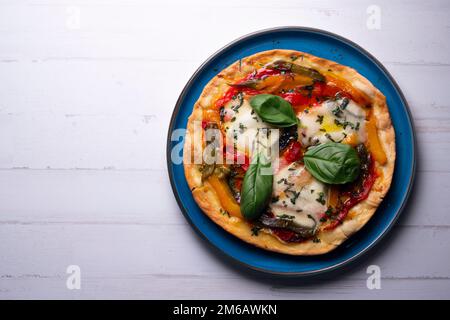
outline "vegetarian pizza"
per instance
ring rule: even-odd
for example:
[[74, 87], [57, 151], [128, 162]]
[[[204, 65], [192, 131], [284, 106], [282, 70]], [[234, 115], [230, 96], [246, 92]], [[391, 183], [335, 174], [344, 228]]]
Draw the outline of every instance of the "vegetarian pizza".
[[245, 241], [263, 249], [293, 255], [317, 255], [331, 251], [364, 226], [373, 215], [390, 187], [395, 163], [395, 135], [385, 98], [382, 93], [354, 69], [306, 53], [289, 50], [271, 50], [252, 55], [237, 61], [220, 72], [205, 86], [189, 117], [185, 139], [183, 159], [186, 178], [195, 200], [206, 215], [228, 232]]

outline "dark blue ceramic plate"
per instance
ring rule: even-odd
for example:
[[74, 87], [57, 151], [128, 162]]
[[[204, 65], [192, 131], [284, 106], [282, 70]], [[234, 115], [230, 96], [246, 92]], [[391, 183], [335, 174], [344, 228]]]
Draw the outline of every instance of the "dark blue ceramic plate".
[[[403, 94], [387, 70], [371, 55], [353, 42], [331, 33], [320, 30], [300, 27], [283, 27], [253, 33], [235, 41], [219, 51], [206, 61], [195, 73], [189, 81], [181, 94], [174, 110], [170, 125], [167, 146], [167, 157], [168, 169], [173, 191], [180, 207], [186, 218], [198, 233], [215, 247], [234, 260], [253, 269], [274, 274], [297, 275], [310, 275], [336, 269], [354, 260], [376, 244], [393, 226], [406, 202], [412, 185], [415, 169], [415, 142], [410, 113]], [[194, 104], [207, 82], [220, 71], [235, 61], [258, 52], [277, 48], [304, 51], [354, 68], [373, 83], [386, 97], [395, 129], [397, 142], [397, 151], [396, 168], [391, 189], [374, 216], [365, 227], [335, 250], [322, 256], [300, 257], [284, 255], [261, 250], [240, 240], [213, 223], [198, 207], [185, 180], [183, 165], [171, 163], [170, 154], [173, 146], [179, 144], [180, 140], [171, 142], [171, 134], [174, 129], [185, 128]]]

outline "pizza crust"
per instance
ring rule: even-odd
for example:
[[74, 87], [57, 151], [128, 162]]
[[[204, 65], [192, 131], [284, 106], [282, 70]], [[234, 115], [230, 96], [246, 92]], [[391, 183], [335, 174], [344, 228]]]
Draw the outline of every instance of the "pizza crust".
[[[206, 86], [194, 106], [193, 111], [188, 121], [183, 158], [186, 180], [199, 207], [217, 224], [230, 233], [247, 242], [260, 248], [276, 252], [293, 255], [317, 255], [330, 252], [363, 227], [373, 215], [389, 189], [393, 174], [396, 154], [395, 147], [395, 134], [384, 95], [365, 78], [352, 68], [302, 52], [290, 50], [271, 50], [255, 54], [234, 63], [215, 76]], [[321, 242], [315, 242], [311, 239], [300, 243], [284, 243], [273, 235], [263, 232], [259, 232], [258, 236], [252, 235], [252, 227], [243, 218], [224, 216], [219, 199], [211, 185], [206, 181], [202, 183], [201, 174], [197, 166], [191, 163], [189, 158], [194, 152], [187, 152], [202, 143], [200, 139], [193, 139], [194, 121], [202, 121], [203, 108], [207, 108], [228, 89], [227, 83], [240, 79], [259, 67], [254, 64], [262, 64], [281, 59], [289, 61], [293, 55], [300, 57], [297, 63], [312, 68], [322, 73], [331, 72], [351, 82], [354, 87], [363, 92], [372, 100], [373, 115], [375, 116], [378, 135], [381, 144], [387, 157], [387, 163], [383, 166], [375, 161], [375, 168], [378, 176], [367, 199], [352, 208], [342, 224], [332, 230], [326, 231], [320, 230], [317, 235]]]

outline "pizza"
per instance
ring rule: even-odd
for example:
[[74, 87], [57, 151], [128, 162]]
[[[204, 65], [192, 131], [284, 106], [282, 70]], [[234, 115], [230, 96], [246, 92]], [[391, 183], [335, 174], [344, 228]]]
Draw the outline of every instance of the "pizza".
[[395, 163], [395, 135], [385, 97], [377, 88], [355, 70], [347, 66], [302, 52], [290, 50], [271, 50], [257, 53], [237, 61], [218, 73], [204, 88], [189, 118], [184, 142], [183, 161], [186, 179], [195, 200], [204, 213], [223, 229], [246, 242], [266, 250], [293, 255], [319, 255], [333, 250], [365, 225], [374, 214], [390, 187]]

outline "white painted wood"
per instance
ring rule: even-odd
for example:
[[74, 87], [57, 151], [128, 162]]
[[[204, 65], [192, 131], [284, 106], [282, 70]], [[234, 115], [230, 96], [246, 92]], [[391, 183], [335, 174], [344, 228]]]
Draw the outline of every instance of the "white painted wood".
[[[119, 296], [124, 292], [106, 290], [107, 286], [125, 285], [129, 280], [134, 285], [140, 281], [146, 289], [145, 293], [134, 291], [132, 287], [125, 288], [129, 298], [142, 298], [179, 297], [207, 285], [211, 290], [201, 289], [201, 296], [210, 298], [231, 297], [244, 298], [247, 293], [250, 297], [271, 298], [291, 298], [311, 292], [312, 298], [322, 290], [343, 290], [342, 295], [351, 295], [352, 291], [366, 291], [363, 295], [370, 295], [366, 285], [366, 266], [376, 262], [382, 269], [382, 280], [396, 280], [397, 290], [410, 291], [413, 296], [424, 295], [417, 286], [418, 281], [425, 286], [438, 285], [436, 294], [444, 296], [443, 287], [448, 289], [447, 255], [441, 253], [449, 251], [448, 235], [450, 230], [446, 228], [396, 228], [393, 241], [384, 244], [362, 264], [340, 277], [326, 278], [331, 282], [314, 281], [319, 286], [299, 286], [303, 281], [294, 281], [287, 287], [288, 281], [270, 280], [260, 275], [248, 274], [230, 265], [230, 261], [212, 254], [187, 225], [168, 225], [86, 224], [82, 225], [66, 224], [38, 225], [4, 225], [0, 227], [3, 273], [0, 279], [0, 285], [7, 289], [29, 280], [39, 296], [54, 295], [67, 297], [71, 295], [65, 287], [66, 276], [65, 271], [66, 266], [74, 264], [82, 266], [82, 277], [87, 296], [96, 295], [107, 298]], [[38, 282], [45, 286], [47, 281], [51, 281], [51, 292], [39, 291]], [[248, 287], [248, 291], [232, 290], [240, 282], [239, 288]], [[192, 287], [175, 289], [179, 286], [184, 286], [193, 281]], [[408, 265], [417, 266], [412, 269]], [[383, 295], [372, 294], [379, 297]]]
[[[19, 224], [15, 223], [0, 225], [0, 240], [2, 273], [6, 278], [33, 274], [48, 276], [58, 275], [64, 278], [66, 267], [71, 264], [80, 265], [86, 277], [103, 277], [115, 275], [136, 275], [149, 274], [170, 276], [175, 275], [233, 277], [242, 277], [230, 271], [230, 261], [218, 259], [206, 246], [187, 224], [129, 223], [50, 223]], [[386, 278], [449, 278], [448, 255], [442, 253], [450, 251], [450, 244], [447, 240], [450, 230], [446, 227], [415, 227], [397, 226], [389, 243], [383, 243], [364, 264], [345, 276], [348, 278], [366, 280], [366, 268], [368, 264], [377, 263], [382, 269], [382, 276]], [[414, 264], [415, 268], [407, 267]]]
[[143, 299], [185, 299], [189, 296], [193, 299], [224, 299], [251, 300], [255, 299], [272, 300], [285, 300], [352, 299], [413, 299], [430, 299], [430, 291], [435, 299], [440, 299], [448, 298], [448, 289], [450, 285], [448, 279], [383, 279], [381, 290], [368, 290], [365, 283], [366, 279], [356, 280], [341, 278], [324, 281], [311, 281], [299, 280], [281, 281], [277, 279], [255, 279], [240, 274], [239, 278], [205, 277], [187, 276], [183, 275], [177, 276], [145, 275], [85, 278], [81, 290], [72, 290], [62, 289], [65, 280], [58, 277], [41, 277], [34, 275], [29, 275], [17, 278], [9, 278], [5, 281], [1, 281], [2, 285], [1, 293], [11, 299], [51, 299], [56, 296], [62, 299]]
[[[0, 224], [84, 224], [144, 224], [183, 225], [187, 223], [179, 211], [169, 184], [167, 172], [163, 170], [45, 170], [18, 169], [14, 170], [0, 170]], [[417, 183], [411, 198], [408, 212], [398, 223], [403, 226], [428, 227], [444, 226], [450, 228], [450, 216], [448, 212], [448, 199], [444, 196], [436, 196], [436, 190], [441, 190], [441, 195], [450, 194], [450, 173], [428, 171], [417, 173]], [[429, 201], [433, 197], [433, 210], [430, 210]], [[155, 199], [161, 205], [155, 205]]]
[[[59, 61], [42, 63], [0, 63], [0, 77], [4, 77], [5, 85], [0, 88], [0, 93], [4, 98], [0, 106], [0, 169], [26, 167], [39, 169], [52, 168], [75, 168], [158, 169], [165, 169], [164, 154], [150, 152], [145, 146], [152, 146], [156, 149], [164, 148], [168, 125], [173, 107], [184, 84], [197, 66], [185, 68], [185, 63], [133, 62], [114, 61], [100, 62]], [[448, 120], [450, 108], [450, 91], [444, 87], [450, 82], [450, 67], [424, 66], [407, 66], [389, 65], [390, 70], [403, 88], [410, 103], [417, 129], [418, 138], [427, 155], [430, 148], [436, 156], [422, 159], [427, 162], [418, 170], [446, 170], [450, 152], [450, 124]], [[171, 68], [184, 70], [180, 79], [157, 70]], [[434, 83], [424, 95], [424, 83]], [[437, 74], [441, 80], [435, 83]], [[100, 145], [103, 152], [97, 152]]]
[[[449, 3], [445, 1], [375, 1], [381, 10], [381, 30], [369, 30], [366, 26], [368, 1], [330, 1], [264, 0], [219, 2], [203, 0], [186, 1], [104, 0], [0, 1], [0, 298], [245, 298], [249, 299], [380, 298], [450, 298], [450, 214], [450, 123], [450, 52]], [[363, 260], [345, 273], [311, 281], [276, 279], [246, 271], [217, 254], [194, 233], [180, 212], [171, 191], [166, 170], [164, 148], [169, 119], [178, 95], [193, 72], [209, 55], [237, 37], [259, 29], [284, 25], [301, 25], [326, 29], [352, 39], [380, 59], [397, 80], [410, 104], [417, 131], [419, 158], [417, 181], [409, 206], [389, 237]], [[67, 290], [65, 268], [71, 264], [81, 265], [82, 290]], [[382, 290], [368, 290], [366, 268], [372, 264], [380, 265], [382, 275]]]
[[[242, 35], [259, 29], [283, 25], [302, 25], [330, 30], [353, 39], [384, 60], [413, 64], [449, 64], [449, 43], [441, 40], [448, 38], [447, 17], [448, 4], [444, 1], [431, 1], [426, 4], [420, 1], [397, 2], [387, 1], [378, 1], [382, 14], [381, 29], [376, 31], [366, 28], [367, 9], [371, 2], [351, 1], [340, 1], [338, 6], [330, 1], [316, 1], [312, 2], [291, 0], [279, 2], [254, 0], [243, 3], [237, 0], [222, 3], [207, 0], [191, 1], [166, 1], [158, 3], [143, 0], [135, 1], [67, 1], [12, 1], [2, 8], [1, 28], [10, 31], [1, 39], [2, 56], [7, 60], [24, 59], [107, 59], [116, 58], [125, 59], [194, 60], [203, 59], [226, 43]], [[70, 17], [72, 7], [80, 11], [80, 28], [73, 28]], [[209, 45], [193, 45], [192, 39], [199, 36]], [[45, 37], [33, 37], [45, 33]]]

